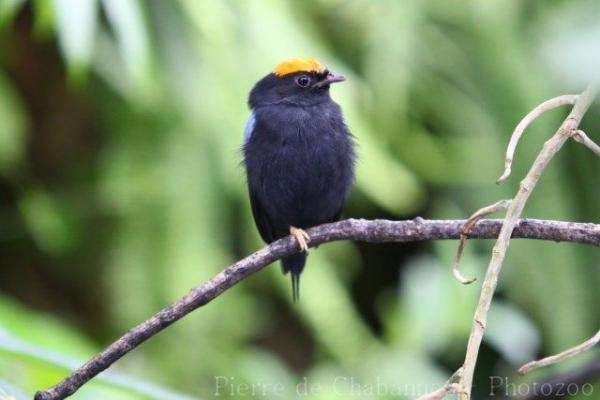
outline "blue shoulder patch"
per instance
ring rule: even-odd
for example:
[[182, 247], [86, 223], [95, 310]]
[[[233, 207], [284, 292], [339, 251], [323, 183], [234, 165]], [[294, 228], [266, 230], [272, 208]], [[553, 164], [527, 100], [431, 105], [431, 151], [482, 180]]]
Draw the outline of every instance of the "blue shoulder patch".
[[246, 123], [245, 130], [244, 129], [243, 143], [245, 146], [249, 140], [251, 136], [254, 129], [256, 120], [254, 112], [252, 112], [249, 117]]

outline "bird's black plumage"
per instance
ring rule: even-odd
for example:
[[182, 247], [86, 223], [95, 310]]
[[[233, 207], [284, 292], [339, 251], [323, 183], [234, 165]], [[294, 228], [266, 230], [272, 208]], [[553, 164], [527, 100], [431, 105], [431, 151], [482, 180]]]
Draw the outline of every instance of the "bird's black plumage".
[[[281, 76], [271, 73], [259, 81], [251, 91], [249, 102], [252, 114], [247, 127], [243, 150], [252, 212], [259, 232], [264, 241], [268, 243], [290, 234], [290, 226], [304, 229], [320, 224], [337, 220], [353, 184], [355, 155], [353, 139], [346, 125], [339, 105], [332, 100], [329, 94], [329, 84], [343, 79], [324, 70], [318, 71], [299, 71]], [[306, 261], [306, 253], [298, 253], [282, 260], [283, 272], [291, 272], [294, 300], [298, 295], [298, 281]]]

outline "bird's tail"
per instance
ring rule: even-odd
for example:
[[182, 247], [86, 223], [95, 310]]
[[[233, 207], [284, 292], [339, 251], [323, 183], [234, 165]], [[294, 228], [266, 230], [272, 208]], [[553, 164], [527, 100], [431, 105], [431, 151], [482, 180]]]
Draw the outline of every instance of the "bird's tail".
[[282, 265], [284, 273], [290, 272], [291, 277], [292, 287], [293, 300], [295, 301], [299, 300], [299, 283], [300, 275], [305, 265], [306, 261], [307, 254], [305, 252], [301, 252], [282, 259]]

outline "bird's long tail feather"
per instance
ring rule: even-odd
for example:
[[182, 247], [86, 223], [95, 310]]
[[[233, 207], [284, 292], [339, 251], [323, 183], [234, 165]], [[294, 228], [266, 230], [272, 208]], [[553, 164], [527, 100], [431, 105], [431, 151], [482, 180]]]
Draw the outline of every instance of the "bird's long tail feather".
[[303, 252], [282, 259], [282, 265], [284, 273], [290, 272], [292, 285], [292, 293], [294, 302], [299, 300], [299, 285], [300, 275], [304, 267], [306, 260], [307, 254]]

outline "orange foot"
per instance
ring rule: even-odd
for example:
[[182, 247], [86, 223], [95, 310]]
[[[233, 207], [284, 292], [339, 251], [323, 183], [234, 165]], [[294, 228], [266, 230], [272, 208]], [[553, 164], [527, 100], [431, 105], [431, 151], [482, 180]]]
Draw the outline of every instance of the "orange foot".
[[308, 242], [310, 242], [310, 236], [303, 230], [299, 228], [293, 227], [295, 226], [290, 226], [289, 229], [290, 234], [294, 236], [298, 242], [299, 245], [301, 250], [305, 252], [308, 252]]

